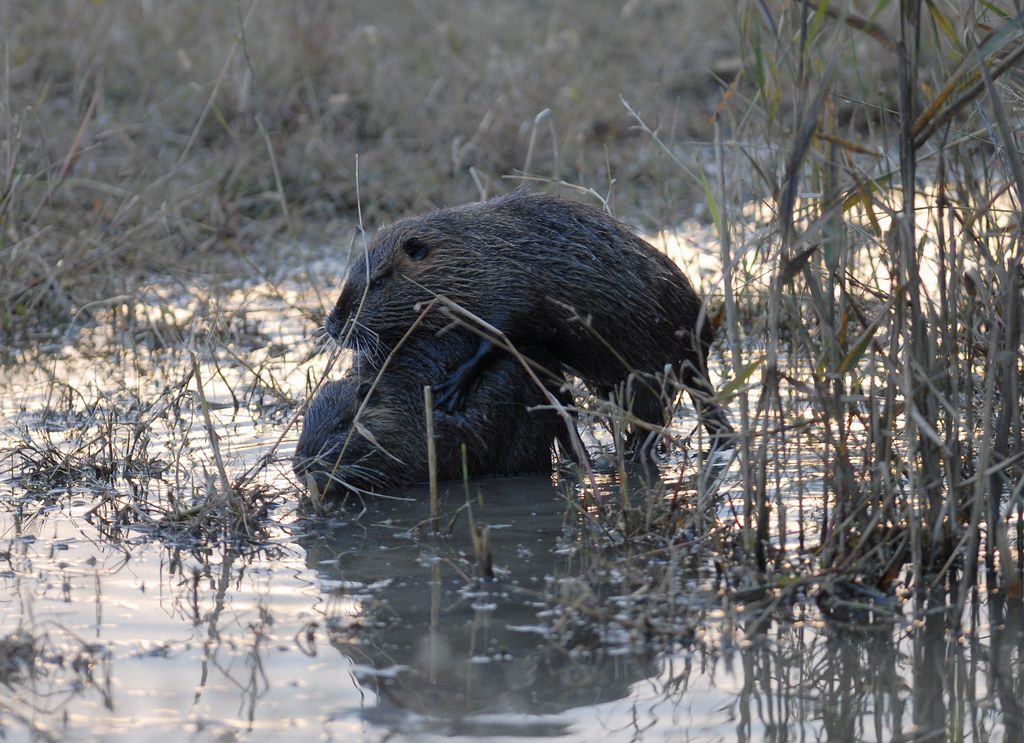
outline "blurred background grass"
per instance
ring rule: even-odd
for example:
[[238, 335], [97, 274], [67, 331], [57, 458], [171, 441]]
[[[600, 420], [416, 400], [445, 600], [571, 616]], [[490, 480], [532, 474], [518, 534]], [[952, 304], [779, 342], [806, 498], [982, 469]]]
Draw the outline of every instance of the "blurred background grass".
[[493, 196], [518, 184], [504, 176], [520, 173], [577, 184], [608, 196], [616, 212], [638, 226], [654, 228], [702, 213], [700, 185], [635, 125], [621, 95], [678, 158], [698, 169], [726, 83], [740, 70], [738, 10], [708, 2], [353, 2], [156, 2], [120, 0], [13, 2], [0, 11], [3, 29], [2, 171], [0, 289], [4, 332], [62, 321], [88, 303], [134, 293], [153, 271], [186, 278], [215, 271], [236, 277], [247, 272], [245, 261], [270, 248], [336, 241], [348, 246], [357, 203], [356, 155], [363, 217], [368, 228], [406, 213]]

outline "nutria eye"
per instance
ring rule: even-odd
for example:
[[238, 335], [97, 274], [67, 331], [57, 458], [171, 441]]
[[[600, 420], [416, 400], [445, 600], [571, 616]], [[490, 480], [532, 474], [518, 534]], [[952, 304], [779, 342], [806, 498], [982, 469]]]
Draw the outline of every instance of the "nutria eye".
[[412, 261], [420, 261], [427, 257], [430, 251], [429, 246], [424, 242], [414, 237], [406, 240], [403, 245], [403, 249]]
[[371, 281], [371, 289], [375, 290], [379, 290], [385, 285], [392, 274], [392, 270], [387, 272], [380, 274]]

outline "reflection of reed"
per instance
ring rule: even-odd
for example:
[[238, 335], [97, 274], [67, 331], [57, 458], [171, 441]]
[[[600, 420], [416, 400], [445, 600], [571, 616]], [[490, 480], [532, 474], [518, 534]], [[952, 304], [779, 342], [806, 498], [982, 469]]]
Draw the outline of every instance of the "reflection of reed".
[[[210, 609], [204, 613], [200, 613], [197, 581], [192, 583], [192, 599], [194, 621], [197, 626], [205, 625], [206, 631], [200, 668], [200, 677], [196, 687], [192, 708], [193, 714], [197, 710], [207, 687], [211, 665], [217, 669], [222, 676], [238, 688], [240, 695], [240, 708], [245, 710], [245, 719], [251, 729], [256, 716], [256, 708], [259, 698], [269, 690], [271, 685], [263, 668], [263, 643], [266, 638], [266, 623], [272, 616], [262, 608], [258, 613], [258, 620], [248, 625], [252, 645], [245, 653], [244, 668], [249, 672], [246, 677], [238, 677], [231, 667], [220, 662], [218, 657], [221, 641], [219, 625], [236, 573], [236, 562], [238, 555], [228, 548], [221, 557], [219, 570], [214, 579], [214, 592]], [[235, 652], [233, 647], [229, 654], [233, 660]]]
[[[408, 712], [427, 717], [431, 725], [477, 725], [473, 717], [488, 713], [556, 714], [563, 710], [625, 696], [631, 683], [653, 673], [655, 669], [643, 656], [609, 657], [598, 650], [591, 658], [577, 657], [571, 647], [548, 643], [538, 612], [544, 605], [539, 599], [548, 574], [564, 574], [569, 566], [552, 552], [561, 536], [565, 505], [553, 492], [549, 479], [519, 479], [481, 483], [483, 504], [473, 503], [473, 524], [490, 523], [489, 546], [498, 579], [490, 581], [473, 578], [473, 540], [466, 516], [459, 517], [451, 537], [420, 542], [396, 533], [391, 523], [427, 523], [427, 503], [389, 502], [378, 515], [383, 522], [330, 530], [304, 539], [308, 561], [330, 585], [377, 586], [373, 601], [363, 603], [364, 614], [327, 618], [332, 644], [355, 664], [360, 684], [376, 693], [379, 705], [368, 714], [375, 720], [394, 722]], [[562, 729], [556, 717], [538, 727], [554, 733]], [[479, 732], [499, 723], [492, 720], [473, 728]]]
[[[998, 706], [1005, 729], [1005, 740], [1024, 740], [1024, 610], [1019, 602], [1006, 600], [997, 596], [989, 602], [989, 613], [991, 633], [988, 651], [991, 667], [986, 676], [994, 696], [999, 702]], [[972, 636], [972, 653], [983, 654], [987, 650]]]
[[[940, 590], [934, 597], [938, 602], [919, 625], [903, 629], [887, 624], [868, 627], [830, 623], [821, 631], [808, 625], [782, 626], [770, 633], [771, 641], [755, 643], [741, 652], [744, 682], [735, 699], [736, 739], [780, 741], [816, 735], [825, 740], [1019, 740], [1024, 722], [1020, 701], [1024, 675], [1020, 661], [1020, 616], [1001, 622], [993, 602], [991, 645], [951, 640], [947, 632], [952, 623]], [[676, 686], [693, 685], [701, 670], [690, 665], [675, 677]], [[709, 649], [693, 648], [699, 660]], [[1008, 646], [1005, 638], [1014, 638], [1015, 646]]]
[[[108, 647], [85, 639], [58, 620], [36, 621], [33, 604], [37, 575], [32, 569], [32, 560], [21, 551], [28, 545], [19, 545], [4, 555], [14, 578], [9, 595], [18, 597], [19, 610], [18, 629], [0, 636], [0, 722], [0, 737], [6, 737], [7, 725], [30, 731], [34, 740], [57, 741], [62, 739], [51, 727], [53, 721], [67, 717], [73, 702], [80, 697], [93, 698], [107, 711], [114, 707], [112, 655]], [[94, 576], [97, 629], [101, 621], [102, 592], [99, 571]], [[63, 601], [72, 601], [69, 579], [65, 575], [62, 587]]]

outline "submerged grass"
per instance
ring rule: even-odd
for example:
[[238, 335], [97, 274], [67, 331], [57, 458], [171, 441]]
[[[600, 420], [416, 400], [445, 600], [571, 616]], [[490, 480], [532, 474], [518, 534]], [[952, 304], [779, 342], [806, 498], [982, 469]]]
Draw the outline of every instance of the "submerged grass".
[[[138, 320], [127, 329], [114, 312], [112, 321], [83, 328], [83, 344], [66, 346], [50, 357], [44, 354], [25, 355], [19, 378], [49, 377], [52, 381], [41, 406], [18, 416], [14, 427], [5, 431], [0, 468], [24, 495], [6, 504], [22, 513], [27, 503], [64, 503], [68, 497], [87, 497], [95, 503], [82, 514], [117, 542], [136, 534], [157, 535], [179, 544], [206, 544], [248, 551], [268, 538], [268, 511], [294, 487], [267, 476], [267, 467], [279, 468], [286, 455], [273, 446], [258, 460], [244, 451], [253, 447], [252, 441], [222, 440], [229, 428], [264, 425], [276, 436], [290, 417], [293, 424], [300, 399], [285, 391], [295, 386], [283, 376], [294, 371], [304, 353], [288, 354], [264, 343], [264, 337], [253, 329], [260, 322], [245, 318], [253, 301], [244, 292], [215, 301], [203, 296], [169, 298], [160, 313], [136, 312]], [[78, 380], [74, 386], [61, 380], [64, 366]], [[29, 400], [47, 388], [30, 386]]]

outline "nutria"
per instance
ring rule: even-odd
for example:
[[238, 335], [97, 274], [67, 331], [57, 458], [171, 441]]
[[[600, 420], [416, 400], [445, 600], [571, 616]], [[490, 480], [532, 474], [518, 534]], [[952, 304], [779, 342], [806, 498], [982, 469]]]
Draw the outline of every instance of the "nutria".
[[[336, 303], [325, 324], [327, 332], [371, 361], [382, 359], [415, 321], [421, 303], [440, 294], [505, 334], [509, 342], [542, 350], [583, 379], [600, 397], [622, 400], [635, 416], [657, 428], [669, 423], [677, 389], [665, 372], [691, 392], [704, 425], [715, 440], [725, 439], [732, 430], [707, 378], [706, 356], [713, 334], [699, 298], [687, 278], [671, 260], [606, 213], [573, 200], [520, 190], [496, 199], [407, 218], [381, 229], [364, 255], [355, 260]], [[438, 405], [449, 411], [468, 409], [464, 391], [496, 356], [495, 339], [481, 335], [474, 350], [444, 382], [436, 386]], [[452, 319], [436, 311], [422, 319], [422, 333], [436, 331]], [[632, 431], [631, 445], [643, 443], [641, 432]]]
[[[321, 492], [339, 495], [351, 490], [381, 491], [428, 480], [428, 468], [423, 386], [444, 379], [474, 347], [470, 337], [417, 335], [412, 337], [391, 359], [374, 388], [375, 372], [356, 365], [342, 379], [328, 382], [312, 400], [306, 412], [293, 463], [296, 474], [303, 480], [311, 475]], [[473, 477], [550, 473], [552, 441], [558, 439], [565, 448], [569, 443], [567, 425], [553, 409], [528, 411], [529, 407], [549, 405], [548, 399], [515, 357], [507, 354], [479, 377], [468, 392], [465, 410], [456, 414], [434, 410], [434, 437], [439, 480], [463, 478], [462, 443], [466, 443], [468, 474]], [[571, 395], [561, 391], [562, 380], [557, 375], [545, 377], [548, 388], [563, 405], [572, 405]], [[557, 362], [539, 352], [531, 357], [532, 362], [557, 370]], [[352, 424], [362, 405], [356, 426]]]

